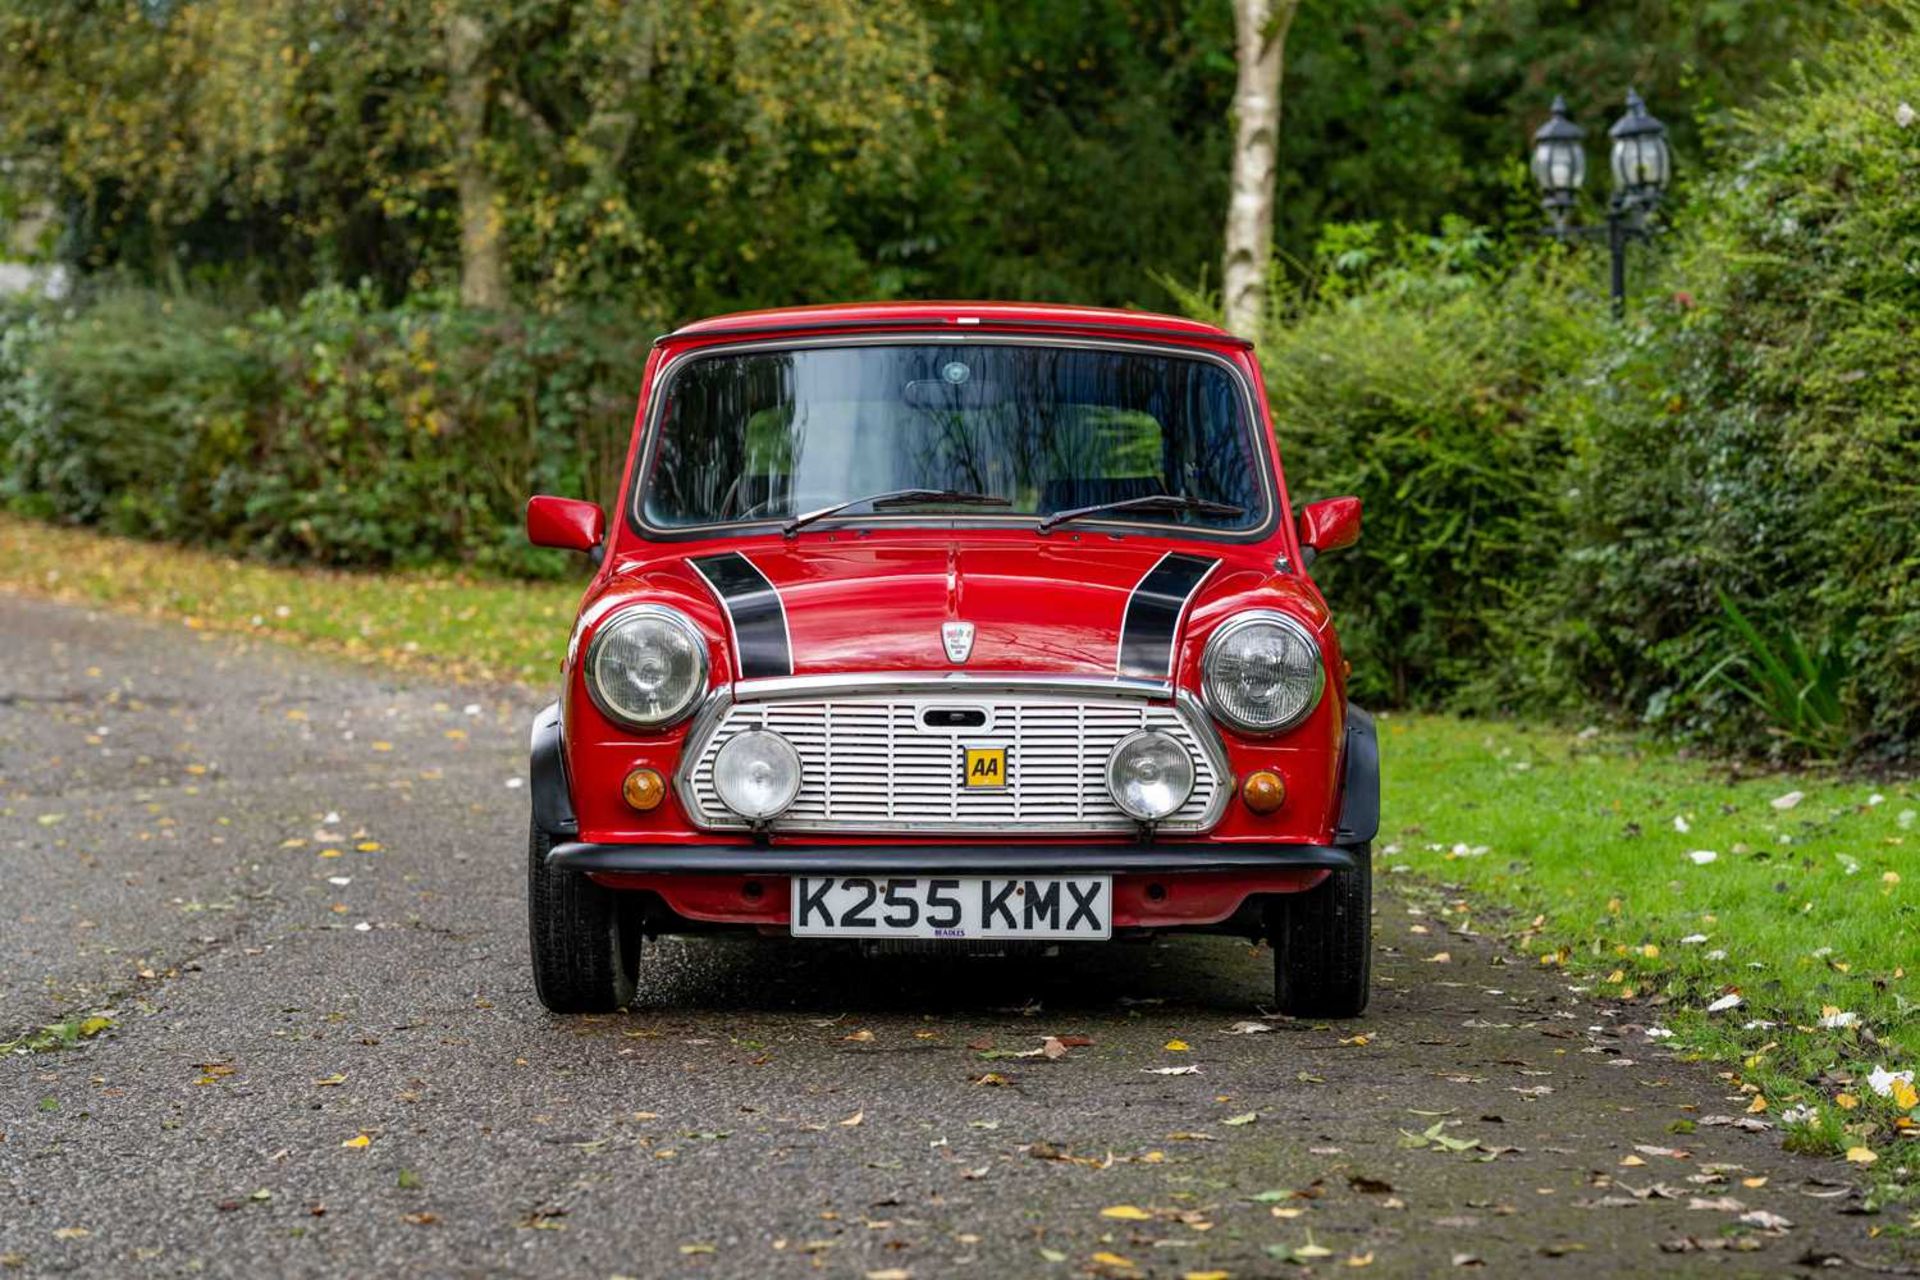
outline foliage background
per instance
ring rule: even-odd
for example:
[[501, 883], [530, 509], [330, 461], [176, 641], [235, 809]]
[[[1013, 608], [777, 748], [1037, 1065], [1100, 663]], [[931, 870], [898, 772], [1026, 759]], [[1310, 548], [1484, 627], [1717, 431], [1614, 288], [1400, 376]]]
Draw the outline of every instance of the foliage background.
[[[713, 310], [852, 297], [979, 295], [1208, 309], [1225, 191], [1233, 23], [1225, 0], [703, 1], [668, 7], [589, 0], [517, 0], [485, 9], [486, 136], [463, 153], [446, 113], [448, 0], [82, 2], [0, 1], [0, 207], [17, 249], [70, 265], [83, 283], [68, 305], [9, 304], [0, 333], [0, 501], [33, 514], [272, 558], [371, 567], [454, 562], [525, 574], [566, 571], [518, 545], [519, 503], [536, 489], [605, 497], [612, 485], [647, 342], [665, 327]], [[1315, 572], [1337, 606], [1363, 700], [1636, 720], [1735, 752], [1909, 758], [1920, 723], [1920, 421], [1913, 317], [1920, 314], [1920, 129], [1898, 113], [1920, 99], [1920, 50], [1907, 4], [1700, 0], [1306, 0], [1289, 40], [1274, 303], [1261, 351], [1296, 497], [1361, 494], [1367, 536]], [[1598, 256], [1543, 243], [1520, 166], [1528, 133], [1557, 89], [1596, 135], [1631, 82], [1672, 126], [1682, 177], [1666, 238], [1636, 260], [1637, 296], [1623, 325], [1606, 315]], [[483, 313], [460, 308], [457, 164], [477, 157], [494, 187], [513, 307]]]

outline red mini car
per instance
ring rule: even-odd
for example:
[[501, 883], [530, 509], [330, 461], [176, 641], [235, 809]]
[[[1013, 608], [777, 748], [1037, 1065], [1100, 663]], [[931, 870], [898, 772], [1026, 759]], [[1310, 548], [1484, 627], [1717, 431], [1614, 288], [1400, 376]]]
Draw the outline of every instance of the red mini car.
[[1358, 499], [1318, 501], [1293, 517], [1257, 366], [1246, 341], [1194, 320], [1111, 310], [1004, 304], [885, 304], [756, 312], [703, 321], [663, 337], [649, 358], [617, 514], [568, 498], [534, 497], [526, 519], [534, 544], [589, 552], [598, 562], [566, 650], [561, 698], [532, 727], [529, 892], [532, 964], [539, 998], [553, 1011], [612, 1011], [633, 998], [643, 938], [730, 928], [806, 938], [911, 940], [932, 948], [1085, 943], [1156, 931], [1205, 931], [1271, 942], [1278, 1008], [1296, 1016], [1351, 1017], [1368, 1003], [1372, 842], [1378, 822], [1378, 755], [1371, 717], [1345, 701], [1346, 670], [1324, 600], [1307, 572], [1315, 556], [1359, 537]]

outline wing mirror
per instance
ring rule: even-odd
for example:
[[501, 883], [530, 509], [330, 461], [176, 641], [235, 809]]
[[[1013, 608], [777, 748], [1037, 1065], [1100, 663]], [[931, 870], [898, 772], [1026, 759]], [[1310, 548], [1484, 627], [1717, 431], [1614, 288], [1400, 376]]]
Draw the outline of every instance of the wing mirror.
[[581, 500], [542, 495], [531, 498], [526, 509], [526, 527], [528, 539], [532, 545], [588, 553], [598, 561], [598, 553], [605, 536], [605, 515], [597, 504]]
[[1360, 537], [1362, 505], [1360, 498], [1348, 496], [1329, 499], [1311, 504], [1304, 508], [1298, 517], [1297, 528], [1303, 551], [1304, 567], [1310, 567], [1320, 553], [1341, 549], [1355, 544]]

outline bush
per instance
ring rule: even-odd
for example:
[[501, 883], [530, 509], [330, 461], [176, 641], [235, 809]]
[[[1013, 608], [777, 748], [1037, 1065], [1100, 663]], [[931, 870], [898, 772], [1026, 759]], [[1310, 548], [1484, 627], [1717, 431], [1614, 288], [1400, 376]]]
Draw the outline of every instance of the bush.
[[[1778, 753], [1910, 755], [1920, 724], [1920, 207], [1920, 126], [1900, 106], [1920, 103], [1920, 36], [1890, 29], [1833, 51], [1831, 80], [1804, 82], [1747, 120], [1744, 138], [1678, 221], [1684, 231], [1662, 305], [1650, 307], [1630, 346], [1564, 409], [1573, 456], [1570, 546], [1535, 618], [1580, 690], [1661, 724], [1739, 750], [1771, 743]], [[1822, 658], [1783, 665], [1768, 659], [1794, 653]], [[1830, 703], [1810, 727], [1805, 715]]]
[[1320, 246], [1310, 283], [1282, 292], [1259, 355], [1296, 505], [1338, 494], [1357, 494], [1365, 504], [1364, 534], [1358, 547], [1329, 556], [1314, 572], [1337, 612], [1358, 699], [1397, 704], [1482, 704], [1505, 679], [1517, 641], [1506, 620], [1541, 577], [1560, 543], [1559, 483], [1566, 458], [1558, 429], [1535, 407], [1547, 388], [1583, 363], [1596, 331], [1565, 271], [1551, 255], [1513, 264], [1478, 230], [1452, 224], [1442, 236], [1387, 240], [1372, 226], [1332, 227]]
[[138, 535], [209, 544], [270, 558], [373, 567], [456, 561], [493, 569], [553, 571], [550, 557], [530, 557], [520, 536], [522, 505], [532, 491], [554, 491], [606, 500], [618, 483], [651, 327], [579, 314], [563, 317], [475, 315], [427, 298], [393, 310], [375, 307], [368, 292], [331, 288], [310, 293], [294, 311], [267, 310], [240, 321], [200, 303], [146, 294], [113, 296], [35, 340], [34, 379], [10, 378], [1, 358], [0, 405], [38, 385], [45, 392], [28, 413], [0, 412], [5, 493], [16, 507]]

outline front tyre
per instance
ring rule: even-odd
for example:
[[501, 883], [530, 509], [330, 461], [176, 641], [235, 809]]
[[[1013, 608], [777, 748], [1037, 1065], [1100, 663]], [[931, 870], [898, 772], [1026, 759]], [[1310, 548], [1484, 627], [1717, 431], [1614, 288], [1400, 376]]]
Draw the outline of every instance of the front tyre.
[[596, 884], [580, 873], [547, 867], [546, 860], [553, 839], [536, 824], [529, 825], [528, 902], [531, 954], [536, 993], [544, 1006], [555, 1013], [605, 1013], [625, 1008], [635, 996], [641, 937], [636, 911], [629, 897]]
[[1358, 1016], [1367, 1007], [1370, 991], [1371, 951], [1371, 845], [1365, 844], [1347, 848], [1356, 863], [1351, 871], [1335, 871], [1322, 884], [1309, 891], [1278, 896], [1270, 907], [1269, 935], [1274, 955], [1275, 999], [1279, 1012], [1298, 1018], [1346, 1018]]

